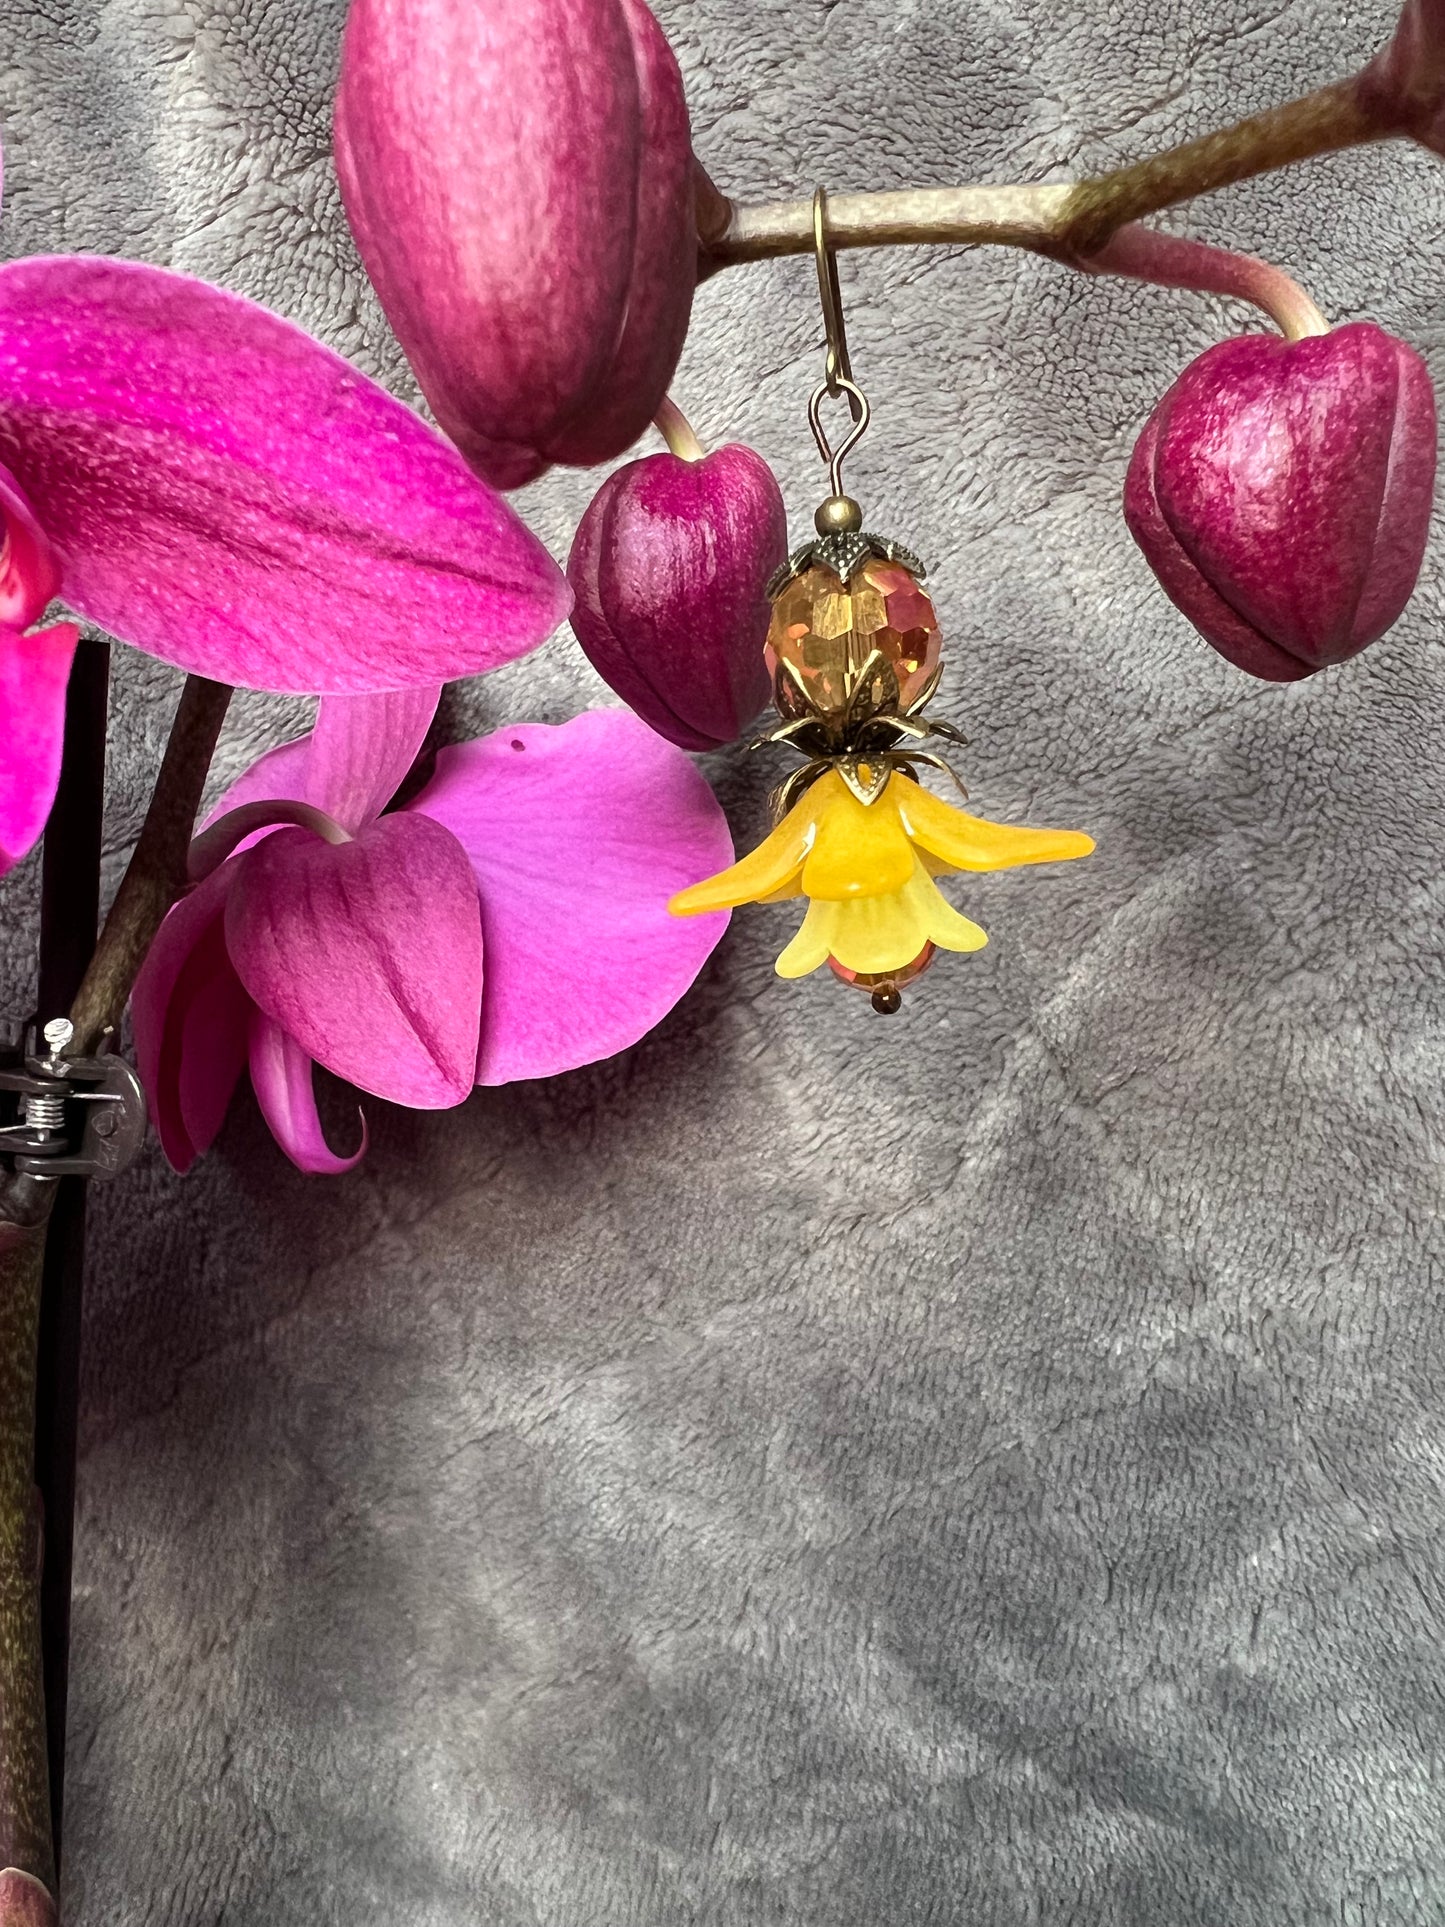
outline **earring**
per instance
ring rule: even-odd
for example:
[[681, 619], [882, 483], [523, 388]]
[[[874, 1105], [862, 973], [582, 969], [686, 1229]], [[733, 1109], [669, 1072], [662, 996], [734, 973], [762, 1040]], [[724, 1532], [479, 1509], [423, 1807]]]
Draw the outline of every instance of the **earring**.
[[[730, 869], [676, 896], [669, 908], [681, 915], [803, 895], [810, 902], [803, 924], [775, 964], [784, 978], [804, 976], [826, 962], [840, 980], [868, 994], [877, 1012], [897, 1013], [904, 989], [929, 967], [940, 948], [964, 953], [984, 947], [987, 935], [945, 901], [933, 878], [956, 870], [983, 871], [1084, 856], [1095, 846], [1083, 833], [997, 826], [947, 805], [922, 786], [920, 769], [939, 770], [968, 792], [934, 745], [966, 746], [954, 725], [922, 714], [940, 687], [943, 640], [920, 558], [893, 539], [864, 531], [861, 506], [843, 489], [843, 464], [871, 425], [871, 405], [854, 378], [847, 341], [835, 253], [828, 240], [826, 191], [819, 186], [813, 202], [815, 253], [826, 340], [825, 375], [809, 399], [808, 420], [829, 476], [830, 494], [815, 512], [815, 538], [795, 550], [767, 588], [773, 607], [765, 650], [779, 721], [750, 746], [784, 745], [805, 758], [773, 794], [777, 827], [759, 848]], [[852, 426], [834, 450], [821, 418], [827, 399], [847, 400]]]

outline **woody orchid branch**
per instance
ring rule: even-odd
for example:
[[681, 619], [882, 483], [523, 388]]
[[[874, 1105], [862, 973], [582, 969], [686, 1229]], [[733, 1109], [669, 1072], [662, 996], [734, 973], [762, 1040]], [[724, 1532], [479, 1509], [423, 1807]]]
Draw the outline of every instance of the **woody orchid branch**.
[[[1440, 152], [1445, 143], [1445, 0], [1410, 0], [1390, 44], [1360, 74], [1096, 178], [1070, 183], [959, 186], [829, 195], [829, 239], [837, 249], [916, 244], [1002, 245], [1024, 248], [1078, 267], [1131, 222], [1228, 185], [1314, 157], [1388, 137], [1414, 138]], [[703, 277], [731, 265], [813, 250], [812, 198], [753, 206], [731, 204], [699, 169], [698, 207]]]

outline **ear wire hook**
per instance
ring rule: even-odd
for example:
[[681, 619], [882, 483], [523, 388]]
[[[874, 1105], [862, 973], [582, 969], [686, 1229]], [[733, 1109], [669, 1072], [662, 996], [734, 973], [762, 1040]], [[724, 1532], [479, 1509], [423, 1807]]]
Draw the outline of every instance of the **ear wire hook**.
[[[813, 203], [813, 222], [817, 275], [826, 336], [825, 378], [810, 398], [808, 412], [810, 425], [822, 458], [829, 468], [830, 484], [835, 497], [843, 496], [842, 463], [867, 431], [871, 417], [870, 403], [853, 378], [844, 320], [836, 256], [827, 236], [827, 190], [821, 185], [816, 188]], [[821, 421], [821, 404], [826, 397], [835, 397], [846, 394], [854, 426], [836, 452], [833, 448]]]
[[[836, 396], [853, 378], [843, 314], [836, 254], [829, 241], [827, 227], [827, 191], [821, 184], [816, 188], [813, 203], [813, 226], [817, 274], [827, 342], [826, 384], [829, 396]], [[849, 396], [854, 421], [861, 419], [861, 409]]]
[[851, 408], [857, 411], [857, 419], [849, 434], [835, 451], [832, 447], [821, 420], [821, 405], [830, 392], [827, 382], [821, 383], [810, 397], [808, 413], [811, 428], [822, 458], [829, 468], [830, 487], [834, 498], [843, 497], [842, 464], [866, 432], [871, 419], [871, 409], [866, 397], [850, 378], [839, 376], [832, 392], [847, 394]]

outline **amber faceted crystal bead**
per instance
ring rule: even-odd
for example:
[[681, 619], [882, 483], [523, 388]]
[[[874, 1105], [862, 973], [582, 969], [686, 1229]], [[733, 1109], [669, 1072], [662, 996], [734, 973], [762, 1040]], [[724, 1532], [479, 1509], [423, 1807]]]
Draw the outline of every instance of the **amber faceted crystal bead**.
[[812, 708], [824, 716], [841, 715], [849, 706], [875, 650], [890, 666], [897, 679], [901, 706], [906, 709], [926, 687], [941, 659], [942, 639], [933, 605], [915, 577], [899, 563], [870, 557], [844, 583], [832, 569], [816, 563], [786, 583], [774, 602], [766, 648], [768, 667], [774, 675], [780, 708], [789, 715], [800, 712], [793, 678], [805, 687]]

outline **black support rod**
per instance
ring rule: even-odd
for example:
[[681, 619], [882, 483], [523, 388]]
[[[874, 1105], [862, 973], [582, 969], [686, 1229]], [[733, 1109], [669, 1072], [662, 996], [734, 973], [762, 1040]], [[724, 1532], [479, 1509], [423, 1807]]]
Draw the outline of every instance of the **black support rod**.
[[[41, 1600], [44, 1680], [52, 1825], [58, 1866], [62, 1831], [85, 1230], [85, 1180], [61, 1180], [47, 1238], [40, 1318], [37, 1382], [36, 1478], [44, 1509], [44, 1561]], [[98, 923], [110, 651], [107, 643], [86, 636], [79, 645], [68, 688], [62, 775], [44, 840], [38, 1014], [40, 1024], [68, 1012], [95, 946]]]

